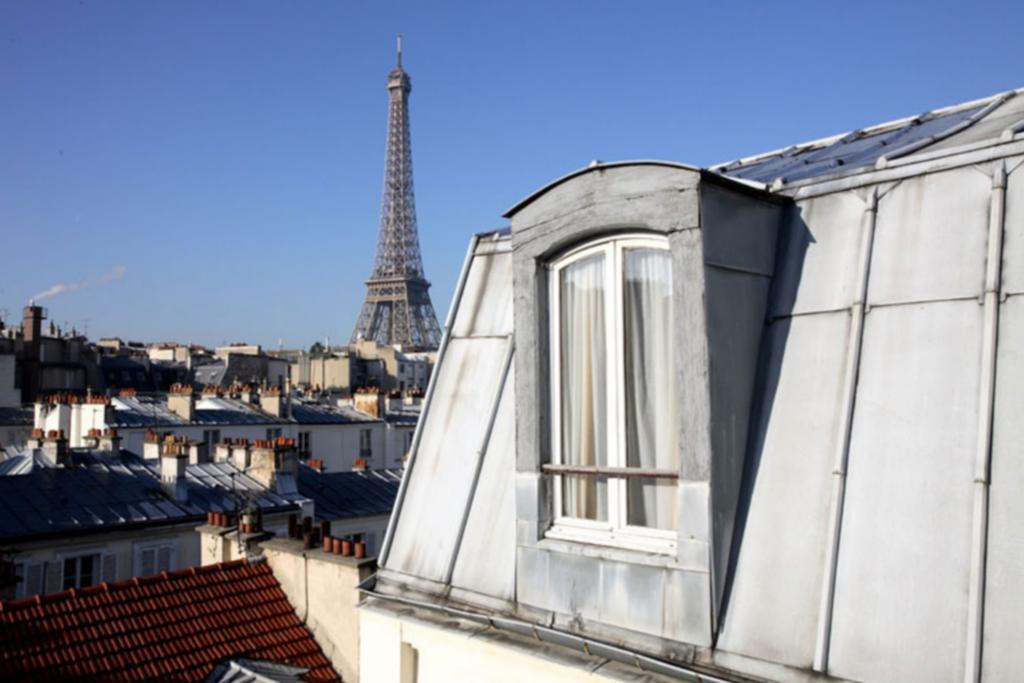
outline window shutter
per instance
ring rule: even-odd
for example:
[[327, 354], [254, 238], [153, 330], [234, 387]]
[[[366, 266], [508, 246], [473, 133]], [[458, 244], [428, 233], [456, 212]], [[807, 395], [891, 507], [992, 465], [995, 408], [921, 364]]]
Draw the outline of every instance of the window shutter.
[[21, 588], [23, 597], [31, 596], [42, 593], [44, 588], [43, 580], [44, 574], [44, 563], [36, 562], [32, 562], [23, 565], [22, 584]]
[[148, 576], [157, 573], [156, 564], [156, 550], [153, 548], [146, 548], [140, 551], [140, 564], [138, 572], [138, 576]]
[[168, 545], [158, 546], [156, 550], [157, 558], [157, 572], [164, 571], [171, 571], [171, 547]]
[[117, 580], [117, 559], [115, 554], [103, 554], [101, 564], [102, 562], [101, 580], [105, 582], [112, 582]]
[[44, 581], [45, 590], [41, 592], [47, 593], [60, 592], [62, 583], [62, 563], [58, 561], [45, 562], [45, 568], [44, 572], [45, 576]]

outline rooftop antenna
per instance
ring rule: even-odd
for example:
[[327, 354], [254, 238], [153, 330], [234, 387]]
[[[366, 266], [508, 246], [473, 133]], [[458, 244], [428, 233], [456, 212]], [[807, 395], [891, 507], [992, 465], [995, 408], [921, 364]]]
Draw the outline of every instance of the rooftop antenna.
[[402, 51], [402, 45], [401, 47], [402, 38], [401, 34], [397, 34], [397, 67], [401, 69], [402, 63], [401, 64]]

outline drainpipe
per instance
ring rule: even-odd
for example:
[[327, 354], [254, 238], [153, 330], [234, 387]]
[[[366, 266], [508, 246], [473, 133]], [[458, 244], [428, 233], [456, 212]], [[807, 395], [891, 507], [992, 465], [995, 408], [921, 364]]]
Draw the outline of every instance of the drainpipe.
[[851, 320], [843, 382], [842, 402], [839, 417], [839, 436], [834, 457], [831, 503], [829, 512], [823, 582], [819, 609], [813, 666], [815, 671], [827, 674], [835, 591], [835, 586], [849, 452], [863, 334], [864, 320], [866, 313], [869, 275], [879, 198], [878, 191], [875, 187], [868, 198], [864, 218], [858, 265], [858, 281], [851, 309]]
[[976, 683], [980, 680], [982, 651], [988, 523], [989, 495], [999, 316], [1006, 185], [1006, 167], [1003, 161], [995, 170], [992, 187], [985, 283], [982, 299], [983, 311], [983, 330], [979, 395], [979, 418], [974, 480], [974, 503], [968, 609], [967, 635], [964, 683]]

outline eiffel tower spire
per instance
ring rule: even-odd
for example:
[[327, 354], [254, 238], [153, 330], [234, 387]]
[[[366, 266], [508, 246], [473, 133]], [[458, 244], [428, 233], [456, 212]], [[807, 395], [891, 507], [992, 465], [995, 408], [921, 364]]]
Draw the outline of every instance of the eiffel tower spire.
[[408, 350], [433, 350], [439, 346], [440, 330], [428, 291], [430, 285], [424, 276], [417, 229], [413, 184], [408, 102], [411, 91], [411, 81], [401, 64], [401, 36], [397, 36], [397, 65], [388, 75], [389, 111], [385, 171], [381, 215], [374, 269], [367, 283], [367, 294], [352, 336], [352, 344], [361, 339], [372, 339], [383, 345], [401, 345]]

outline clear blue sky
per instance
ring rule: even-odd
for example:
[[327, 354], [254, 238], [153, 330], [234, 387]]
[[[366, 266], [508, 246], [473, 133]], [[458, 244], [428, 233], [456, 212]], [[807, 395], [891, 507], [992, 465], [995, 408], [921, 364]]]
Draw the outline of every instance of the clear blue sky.
[[[88, 326], [89, 335], [208, 343], [247, 340], [270, 345], [307, 346], [317, 339], [348, 340], [372, 264], [378, 222], [386, 116], [385, 74], [393, 67], [394, 33], [404, 33], [404, 63], [413, 80], [411, 115], [418, 216], [425, 266], [438, 316], [443, 320], [470, 234], [502, 225], [500, 213], [532, 190], [594, 159], [660, 158], [708, 165], [1024, 85], [1024, 2], [846, 2], [463, 2], [95, 2], [1, 1], [0, 14], [0, 304], [14, 318], [29, 297], [59, 283], [108, 282], [47, 299], [52, 320]], [[108, 275], [123, 265], [123, 279]]]

